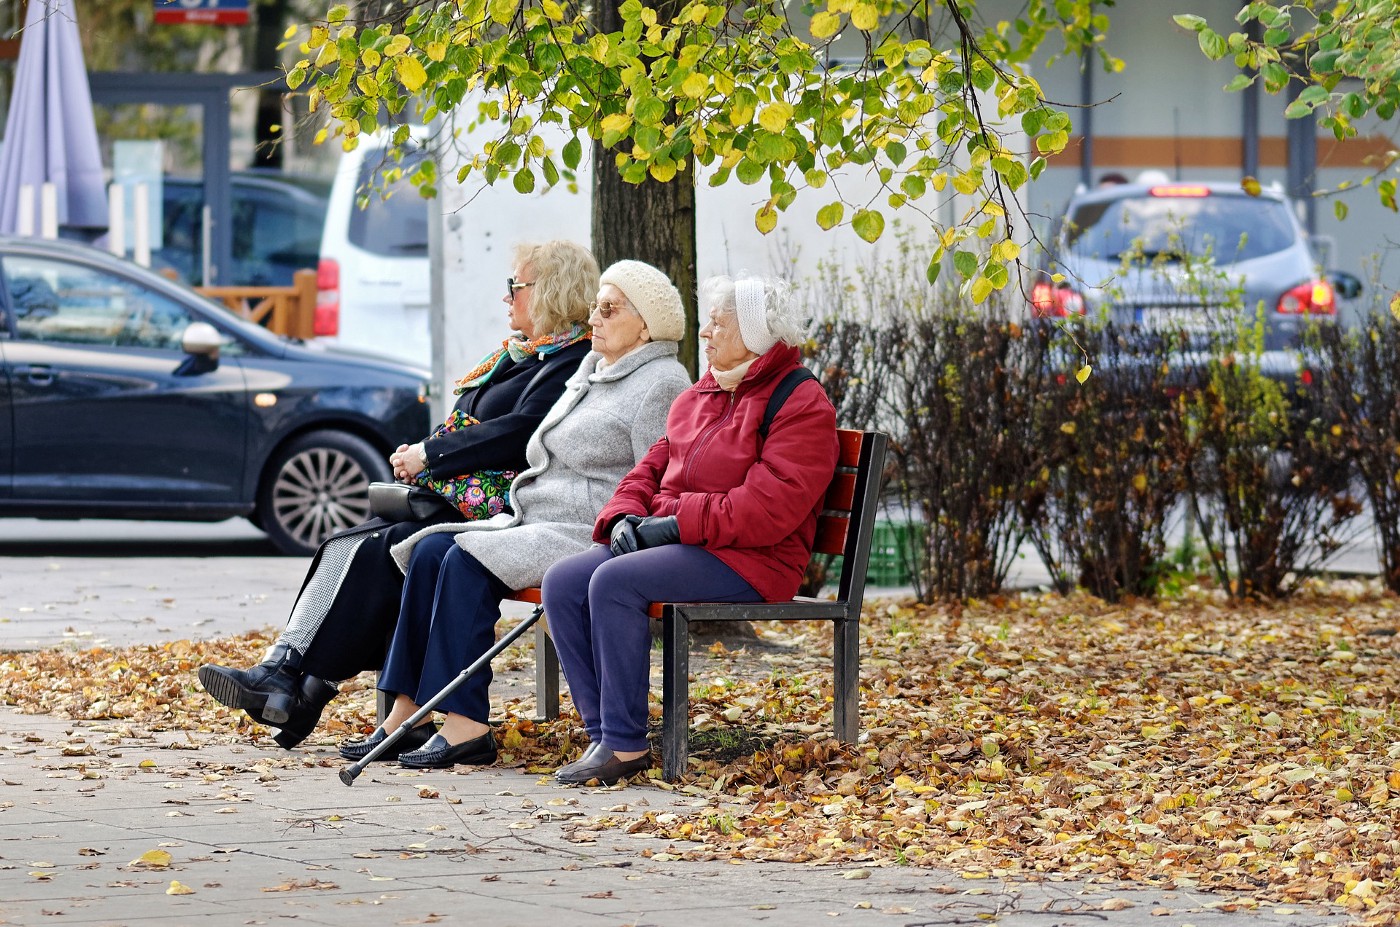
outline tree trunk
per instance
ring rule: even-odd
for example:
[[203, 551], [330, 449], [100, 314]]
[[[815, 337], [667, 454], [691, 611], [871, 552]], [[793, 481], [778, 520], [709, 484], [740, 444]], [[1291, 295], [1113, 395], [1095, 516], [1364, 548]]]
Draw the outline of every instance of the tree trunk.
[[694, 379], [698, 374], [698, 330], [695, 300], [697, 285], [696, 268], [695, 194], [691, 169], [666, 184], [649, 179], [639, 186], [625, 182], [614, 168], [614, 155], [595, 141], [592, 222], [592, 241], [594, 254], [603, 268], [620, 259], [635, 259], [654, 265], [668, 275], [680, 293], [686, 311], [686, 331], [681, 346], [681, 360]]
[[[694, 166], [692, 162], [671, 181], [664, 184], [649, 178], [640, 185], [624, 182], [616, 168], [615, 154], [594, 141], [593, 152], [592, 250], [603, 268], [620, 259], [635, 259], [651, 264], [666, 272], [680, 293], [686, 313], [686, 329], [679, 356], [693, 378], [698, 376], [698, 329], [695, 299], [697, 286], [696, 233]], [[600, 0], [594, 14], [599, 31], [612, 32], [622, 29], [618, 0]], [[681, 5], [676, 0], [664, 0], [650, 4], [666, 15]]]
[[[679, 357], [694, 379], [699, 377], [698, 345], [696, 216], [695, 207], [695, 166], [692, 160], [671, 182], [661, 183], [649, 178], [640, 185], [624, 182], [616, 168], [615, 154], [595, 140], [593, 154], [592, 246], [602, 268], [622, 258], [648, 262], [667, 273], [681, 294], [686, 313], [686, 330]], [[728, 645], [755, 646], [761, 643], [749, 622], [698, 622], [691, 625], [692, 646], [707, 646], [718, 640]], [[612, 32], [622, 29], [617, 0], [602, 0], [594, 12], [599, 31]], [[664, 15], [680, 6], [673, 0], [650, 4]]]

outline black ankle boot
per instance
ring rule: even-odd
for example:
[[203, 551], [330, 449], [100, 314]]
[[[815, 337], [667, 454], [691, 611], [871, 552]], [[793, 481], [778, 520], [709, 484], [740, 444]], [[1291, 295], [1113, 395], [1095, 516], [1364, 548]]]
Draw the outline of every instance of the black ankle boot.
[[282, 730], [274, 736], [274, 741], [282, 748], [290, 750], [299, 744], [314, 731], [326, 704], [338, 694], [338, 688], [331, 682], [310, 675], [301, 677], [299, 689], [294, 700], [288, 704], [287, 717], [282, 724]]
[[198, 672], [198, 680], [210, 695], [226, 706], [242, 710], [261, 723], [272, 726], [281, 726], [287, 723], [293, 705], [301, 692], [303, 676], [300, 669], [301, 654], [288, 644], [279, 642], [270, 648], [262, 662], [244, 671], [212, 664], [202, 666]]

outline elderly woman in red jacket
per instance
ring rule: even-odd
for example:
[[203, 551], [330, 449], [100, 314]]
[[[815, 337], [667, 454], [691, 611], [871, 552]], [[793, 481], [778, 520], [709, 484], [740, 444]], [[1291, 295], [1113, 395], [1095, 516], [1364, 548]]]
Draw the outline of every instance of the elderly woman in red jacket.
[[762, 279], [717, 277], [701, 287], [701, 306], [710, 314], [702, 331], [709, 371], [672, 403], [665, 434], [624, 478], [594, 524], [595, 548], [557, 562], [546, 572], [542, 585], [544, 606], [572, 697], [592, 743], [580, 759], [555, 772], [561, 783], [612, 782], [652, 766], [647, 740], [650, 663], [649, 603], [656, 601], [756, 602], [789, 600], [796, 592], [811, 553], [821, 502], [837, 461], [835, 410], [819, 384], [809, 379], [799, 384], [773, 418], [766, 440], [757, 434], [769, 399], [781, 380], [801, 363], [797, 344], [805, 331], [783, 284]]

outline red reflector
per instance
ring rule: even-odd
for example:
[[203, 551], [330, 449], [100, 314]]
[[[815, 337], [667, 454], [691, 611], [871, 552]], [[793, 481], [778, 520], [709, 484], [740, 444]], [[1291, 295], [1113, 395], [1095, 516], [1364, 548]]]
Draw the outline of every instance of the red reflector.
[[332, 336], [338, 334], [338, 328], [340, 305], [339, 263], [333, 259], [323, 258], [318, 262], [317, 275], [318, 290], [313, 322], [313, 331], [316, 336]]
[[1149, 189], [1149, 195], [1156, 197], [1205, 197], [1210, 195], [1209, 188], [1197, 185], [1165, 185], [1163, 186], [1155, 186]]

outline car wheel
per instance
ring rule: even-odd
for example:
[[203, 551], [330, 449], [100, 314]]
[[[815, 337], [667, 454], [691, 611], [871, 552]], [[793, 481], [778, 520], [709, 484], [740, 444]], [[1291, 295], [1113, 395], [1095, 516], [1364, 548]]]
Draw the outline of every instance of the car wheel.
[[368, 483], [392, 478], [388, 463], [372, 445], [357, 436], [338, 431], [316, 431], [301, 436], [278, 451], [270, 462], [258, 495], [257, 522], [282, 553], [311, 556], [327, 536], [369, 520]]

